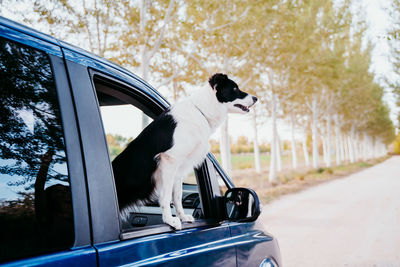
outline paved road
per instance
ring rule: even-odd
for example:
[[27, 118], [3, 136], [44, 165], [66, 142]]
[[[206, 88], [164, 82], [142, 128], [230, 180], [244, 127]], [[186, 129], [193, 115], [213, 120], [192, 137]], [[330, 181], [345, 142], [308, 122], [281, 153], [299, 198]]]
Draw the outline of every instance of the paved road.
[[384, 162], [347, 177], [322, 184], [299, 193], [283, 197], [263, 208], [262, 219], [268, 232], [277, 237], [281, 249], [283, 267], [301, 266], [400, 266], [400, 156], [389, 158]]

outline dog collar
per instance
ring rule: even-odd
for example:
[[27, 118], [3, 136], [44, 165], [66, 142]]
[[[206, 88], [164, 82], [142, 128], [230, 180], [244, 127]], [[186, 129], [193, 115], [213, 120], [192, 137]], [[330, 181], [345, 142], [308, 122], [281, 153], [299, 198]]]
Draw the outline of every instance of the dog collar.
[[210, 127], [211, 128], [212, 128], [209, 120], [208, 119], [198, 106], [193, 103], [192, 103], [200, 113], [201, 113], [208, 123]]

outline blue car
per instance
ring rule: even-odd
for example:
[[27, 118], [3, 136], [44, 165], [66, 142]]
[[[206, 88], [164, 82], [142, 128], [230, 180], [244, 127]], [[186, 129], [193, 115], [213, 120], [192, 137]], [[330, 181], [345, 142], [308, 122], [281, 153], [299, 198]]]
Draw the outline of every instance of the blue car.
[[259, 200], [254, 190], [235, 187], [213, 156], [209, 154], [201, 167], [193, 170], [193, 174], [184, 180], [182, 201], [186, 213], [194, 215], [195, 223], [183, 223], [182, 230], [177, 231], [162, 223], [161, 211], [156, 202], [143, 204], [122, 215], [120, 213], [111, 164], [112, 160], [123, 148], [115, 145], [115, 136], [108, 134], [113, 124], [123, 118], [124, 124], [139, 124], [136, 128], [141, 129], [141, 121], [131, 119], [129, 112], [144, 113], [150, 121], [169, 107], [169, 103], [151, 86], [130, 72], [115, 64], [64, 42], [4, 18], [0, 17], [0, 236], [0, 266], [31, 266], [42, 265], [77, 266], [281, 266], [280, 253], [276, 239], [264, 231], [261, 223], [256, 221], [261, 211]]

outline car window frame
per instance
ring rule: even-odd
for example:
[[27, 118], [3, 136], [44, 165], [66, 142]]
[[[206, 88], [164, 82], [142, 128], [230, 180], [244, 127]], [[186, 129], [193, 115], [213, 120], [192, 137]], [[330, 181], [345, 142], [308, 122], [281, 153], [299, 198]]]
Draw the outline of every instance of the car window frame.
[[[148, 109], [146, 110], [145, 114], [154, 119], [170, 107], [169, 106], [164, 105], [152, 97], [144, 93], [144, 90], [139, 88], [111, 75], [90, 67], [89, 66], [88, 70], [94, 91], [96, 91], [95, 83], [100, 81], [108, 84], [113, 90], [117, 90], [127, 95], [127, 101], [130, 98], [138, 97], [148, 105]], [[199, 168], [194, 170], [199, 188], [200, 200], [203, 212], [207, 219], [199, 219], [192, 223], [182, 223], [182, 230], [203, 226], [207, 226], [211, 227], [219, 225], [218, 217], [215, 213], [215, 209], [213, 207], [213, 200], [217, 193], [215, 182], [210, 182], [210, 170], [208, 169], [211, 163], [207, 163], [207, 159]], [[171, 232], [176, 231], [169, 226], [164, 224], [147, 226], [142, 228], [123, 230], [121, 220], [119, 224], [120, 232], [120, 240], [124, 240], [151, 235]], [[96, 95], [97, 106], [99, 114], [101, 113], [99, 103]], [[117, 195], [114, 184], [114, 189], [115, 199]], [[131, 104], [137, 108], [142, 111], [137, 105]], [[107, 156], [109, 157], [108, 145], [107, 147]], [[105, 133], [103, 124], [102, 123], [103, 133]], [[111, 160], [108, 161], [111, 167]], [[216, 179], [212, 179], [213, 181], [217, 181]]]
[[72, 204], [74, 219], [75, 239], [73, 248], [87, 246], [91, 244], [92, 240], [90, 224], [87, 189], [87, 185], [83, 165], [83, 161], [81, 147], [81, 141], [78, 129], [77, 121], [74, 104], [72, 98], [69, 82], [64, 63], [64, 59], [53, 55], [49, 55], [54, 73], [58, 99], [59, 103], [63, 131], [64, 135], [67, 164], [72, 196]]
[[235, 186], [233, 182], [220, 165], [218, 161], [212, 153], [209, 153], [209, 158], [215, 168], [215, 170], [219, 175], [224, 182], [228, 189], [234, 188]]

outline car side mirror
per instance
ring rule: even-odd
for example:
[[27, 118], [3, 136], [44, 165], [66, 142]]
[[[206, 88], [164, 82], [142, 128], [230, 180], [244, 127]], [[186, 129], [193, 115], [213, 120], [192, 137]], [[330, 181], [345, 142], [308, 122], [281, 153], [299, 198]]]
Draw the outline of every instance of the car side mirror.
[[256, 193], [252, 189], [244, 188], [232, 188], [227, 190], [225, 194], [225, 201], [226, 213], [227, 219], [231, 221], [244, 222], [251, 222], [256, 220], [260, 214], [261, 210], [260, 209], [260, 202], [258, 197]]

